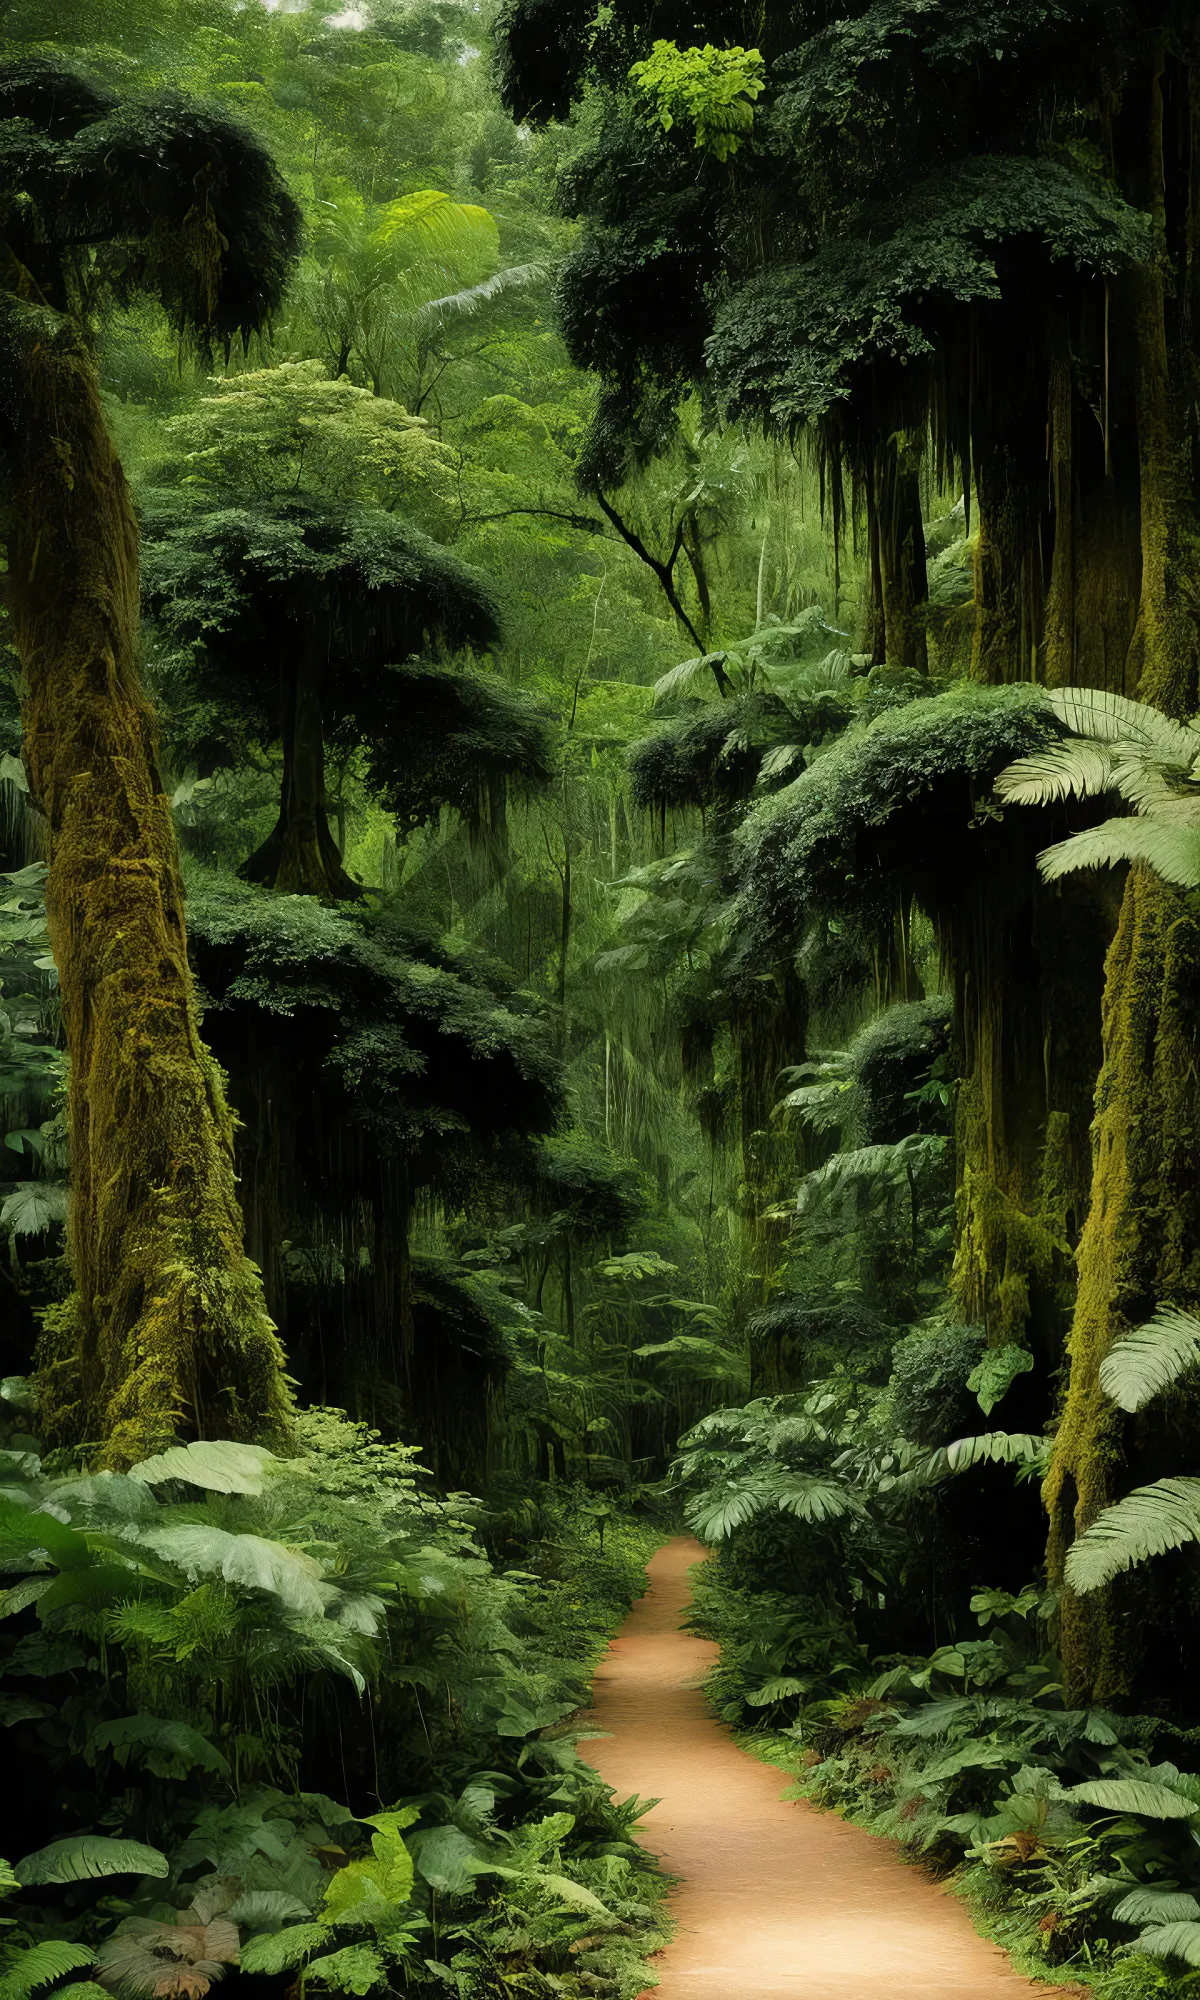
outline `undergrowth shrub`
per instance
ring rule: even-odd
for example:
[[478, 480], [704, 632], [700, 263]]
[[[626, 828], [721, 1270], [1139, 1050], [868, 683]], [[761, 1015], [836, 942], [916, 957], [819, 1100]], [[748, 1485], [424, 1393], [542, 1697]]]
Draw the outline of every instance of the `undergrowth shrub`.
[[476, 1532], [481, 1503], [428, 1493], [415, 1454], [326, 1409], [300, 1414], [294, 1457], [214, 1441], [174, 1448], [124, 1474], [90, 1475], [39, 1457], [34, 1439], [17, 1429], [21, 1384], [6, 1384], [12, 1418], [0, 1462], [0, 1562], [10, 1582], [0, 1598], [0, 1720], [9, 1727], [9, 1779], [28, 1802], [9, 1890], [17, 1897], [0, 1959], [0, 1991], [13, 2000], [72, 1978], [63, 2000], [198, 2000], [228, 1972], [297, 1978], [314, 1993], [598, 1994], [630, 2000], [645, 1986], [644, 1953], [662, 1941], [661, 1880], [633, 1837], [638, 1801], [621, 1804], [577, 1754], [570, 1716], [585, 1698], [591, 1660], [639, 1584], [646, 1531], [552, 1502], [531, 1572], [490, 1562]]

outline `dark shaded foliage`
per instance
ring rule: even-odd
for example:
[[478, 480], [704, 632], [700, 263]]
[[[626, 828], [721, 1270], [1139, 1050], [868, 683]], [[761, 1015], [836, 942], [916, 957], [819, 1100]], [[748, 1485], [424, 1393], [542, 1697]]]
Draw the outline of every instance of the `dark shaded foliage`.
[[214, 339], [225, 344], [262, 326], [280, 302], [302, 239], [300, 210], [259, 138], [222, 109], [173, 94], [121, 103], [69, 66], [44, 57], [9, 58], [0, 69], [0, 183], [22, 198], [5, 220], [9, 249], [30, 276], [25, 298], [64, 311], [111, 296], [123, 301], [146, 293], [159, 299], [175, 330], [205, 347]]
[[914, 1331], [896, 1343], [892, 1353], [892, 1394], [897, 1424], [902, 1435], [921, 1445], [934, 1449], [978, 1428], [979, 1407], [967, 1384], [967, 1378], [983, 1356], [985, 1344], [983, 1330], [955, 1324]]

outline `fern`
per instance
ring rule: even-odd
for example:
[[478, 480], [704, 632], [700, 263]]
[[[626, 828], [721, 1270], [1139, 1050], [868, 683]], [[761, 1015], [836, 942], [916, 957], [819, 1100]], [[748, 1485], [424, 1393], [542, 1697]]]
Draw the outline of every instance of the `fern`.
[[1200, 730], [1173, 721], [1157, 709], [1108, 690], [1071, 687], [1050, 690], [1045, 699], [1058, 718], [1073, 734], [1101, 742], [1118, 743], [1124, 740], [1140, 744], [1167, 760], [1187, 769], [1200, 755]]
[[1151, 818], [1112, 819], [1047, 848], [1038, 857], [1039, 872], [1048, 883], [1080, 870], [1111, 867], [1127, 861], [1144, 863], [1172, 885], [1188, 889], [1200, 887], [1200, 828], [1159, 823]]
[[110, 1749], [118, 1765], [125, 1766], [133, 1753], [140, 1753], [138, 1759], [153, 1775], [176, 1778], [186, 1776], [192, 1769], [201, 1769], [226, 1779], [230, 1774], [229, 1762], [200, 1731], [182, 1722], [143, 1714], [97, 1725], [88, 1741], [88, 1754]]
[[1200, 1479], [1172, 1478], [1136, 1490], [1103, 1512], [1074, 1542], [1066, 1556], [1066, 1581], [1081, 1596], [1104, 1587], [1113, 1577], [1148, 1559], [1200, 1539]]
[[1115, 762], [1111, 752], [1087, 741], [1074, 740], [1056, 743], [1013, 762], [997, 777], [995, 791], [1006, 803], [1039, 806], [1065, 799], [1093, 796], [1110, 788], [1114, 780]]
[[52, 1938], [21, 1951], [8, 1962], [0, 1978], [0, 2000], [27, 2000], [33, 1993], [70, 1973], [91, 1965], [95, 1956], [86, 1946]]
[[945, 1448], [944, 1458], [948, 1471], [959, 1473], [985, 1463], [1008, 1464], [1038, 1470], [1044, 1468], [1049, 1450], [1045, 1437], [1020, 1433], [993, 1432], [959, 1439]]
[[331, 1934], [329, 1927], [320, 1923], [300, 1923], [271, 1934], [260, 1935], [246, 1941], [241, 1947], [240, 1962], [242, 1971], [273, 1976], [299, 1967], [311, 1953], [330, 1940]]
[[1106, 1394], [1123, 1409], [1133, 1414], [1173, 1384], [1180, 1376], [1200, 1363], [1200, 1319], [1176, 1307], [1164, 1306], [1145, 1324], [1117, 1339], [1100, 1366], [1100, 1384]]

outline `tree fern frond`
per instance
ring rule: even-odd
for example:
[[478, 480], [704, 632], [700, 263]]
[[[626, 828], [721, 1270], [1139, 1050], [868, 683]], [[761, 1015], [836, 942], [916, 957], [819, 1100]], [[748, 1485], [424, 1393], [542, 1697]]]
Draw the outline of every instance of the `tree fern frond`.
[[995, 782], [996, 792], [1005, 802], [1022, 805], [1042, 805], [1062, 799], [1095, 796], [1113, 785], [1116, 773], [1116, 760], [1112, 751], [1089, 741], [1076, 738], [1056, 743], [1016, 760], [1000, 773]]
[[724, 1540], [737, 1528], [744, 1525], [771, 1504], [771, 1494], [762, 1482], [744, 1480], [735, 1484], [731, 1481], [724, 1492], [715, 1492], [711, 1489], [696, 1496], [686, 1507], [687, 1522], [702, 1541], [710, 1542]]
[[1042, 879], [1051, 882], [1082, 869], [1110, 867], [1124, 861], [1144, 862], [1170, 884], [1189, 889], [1200, 886], [1200, 829], [1161, 824], [1153, 819], [1130, 818], [1110, 820], [1045, 849], [1037, 858]]
[[1103, 1392], [1127, 1412], [1135, 1413], [1178, 1380], [1185, 1371], [1200, 1364], [1200, 1319], [1176, 1307], [1164, 1306], [1148, 1322], [1117, 1339], [1100, 1366], [1100, 1382]]
[[471, 315], [498, 296], [545, 280], [550, 275], [548, 267], [538, 262], [507, 267], [476, 284], [451, 294], [428, 301], [420, 307], [414, 317], [420, 321], [444, 321]]
[[1181, 791], [1179, 767], [1164, 765], [1162, 761], [1144, 753], [1122, 750], [1117, 754], [1114, 776], [1114, 787], [1121, 797], [1140, 814], [1160, 818], [1167, 817], [1184, 824], [1196, 824], [1200, 819], [1200, 791]]
[[1075, 1541], [1066, 1556], [1066, 1580], [1081, 1596], [1104, 1586], [1116, 1575], [1155, 1556], [1200, 1539], [1200, 1480], [1187, 1478], [1165, 1479], [1138, 1489], [1104, 1511]]
[[1047, 1439], [1038, 1435], [1002, 1432], [990, 1432], [957, 1440], [946, 1447], [944, 1455], [947, 1469], [953, 1473], [959, 1473], [985, 1463], [1008, 1464], [1036, 1468], [1045, 1464], [1048, 1450]]
[[818, 1524], [842, 1518], [849, 1513], [861, 1511], [861, 1502], [851, 1490], [835, 1481], [816, 1477], [793, 1477], [773, 1482], [768, 1490], [770, 1498], [778, 1509], [809, 1523]]
[[1188, 766], [1200, 753], [1200, 730], [1173, 721], [1157, 709], [1106, 690], [1072, 687], [1048, 691], [1047, 703], [1066, 727], [1077, 735], [1099, 742], [1119, 743], [1123, 740], [1145, 745], [1169, 761]]

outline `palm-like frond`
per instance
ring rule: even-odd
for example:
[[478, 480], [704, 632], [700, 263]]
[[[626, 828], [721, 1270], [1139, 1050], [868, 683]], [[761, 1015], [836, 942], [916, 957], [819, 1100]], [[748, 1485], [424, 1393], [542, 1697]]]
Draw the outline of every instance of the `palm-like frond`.
[[1112, 749], [1085, 740], [1067, 739], [1014, 761], [995, 780], [995, 789], [1001, 798], [1012, 804], [1040, 806], [1068, 798], [1094, 796], [1110, 788], [1114, 781], [1116, 763]]
[[944, 1455], [947, 1469], [953, 1473], [959, 1473], [984, 1463], [1007, 1464], [1037, 1469], [1045, 1464], [1048, 1448], [1046, 1438], [1037, 1435], [1003, 1432], [992, 1432], [958, 1439], [946, 1447]]
[[1171, 1386], [1184, 1372], [1200, 1364], [1200, 1319], [1178, 1308], [1165, 1305], [1147, 1323], [1118, 1338], [1100, 1366], [1100, 1384], [1105, 1393], [1123, 1409], [1133, 1414]]
[[1038, 857], [1039, 872], [1048, 883], [1080, 870], [1114, 866], [1126, 861], [1144, 863], [1170, 884], [1190, 890], [1200, 886], [1200, 828], [1165, 824], [1153, 818], [1113, 819], [1045, 849]]
[[1200, 1479], [1172, 1478], [1139, 1488], [1105, 1511], [1077, 1538], [1066, 1557], [1066, 1580], [1081, 1596], [1103, 1587], [1118, 1574], [1157, 1555], [1200, 1540]]
[[1200, 754], [1200, 730], [1174, 721], [1155, 708], [1106, 690], [1073, 687], [1050, 690], [1046, 698], [1054, 713], [1074, 735], [1112, 744], [1126, 742], [1145, 746], [1166, 761], [1188, 768]]
[[476, 284], [451, 294], [428, 301], [418, 309], [414, 317], [420, 321], [441, 324], [449, 320], [472, 315], [498, 296], [544, 281], [549, 275], [549, 267], [535, 262], [505, 268]]

